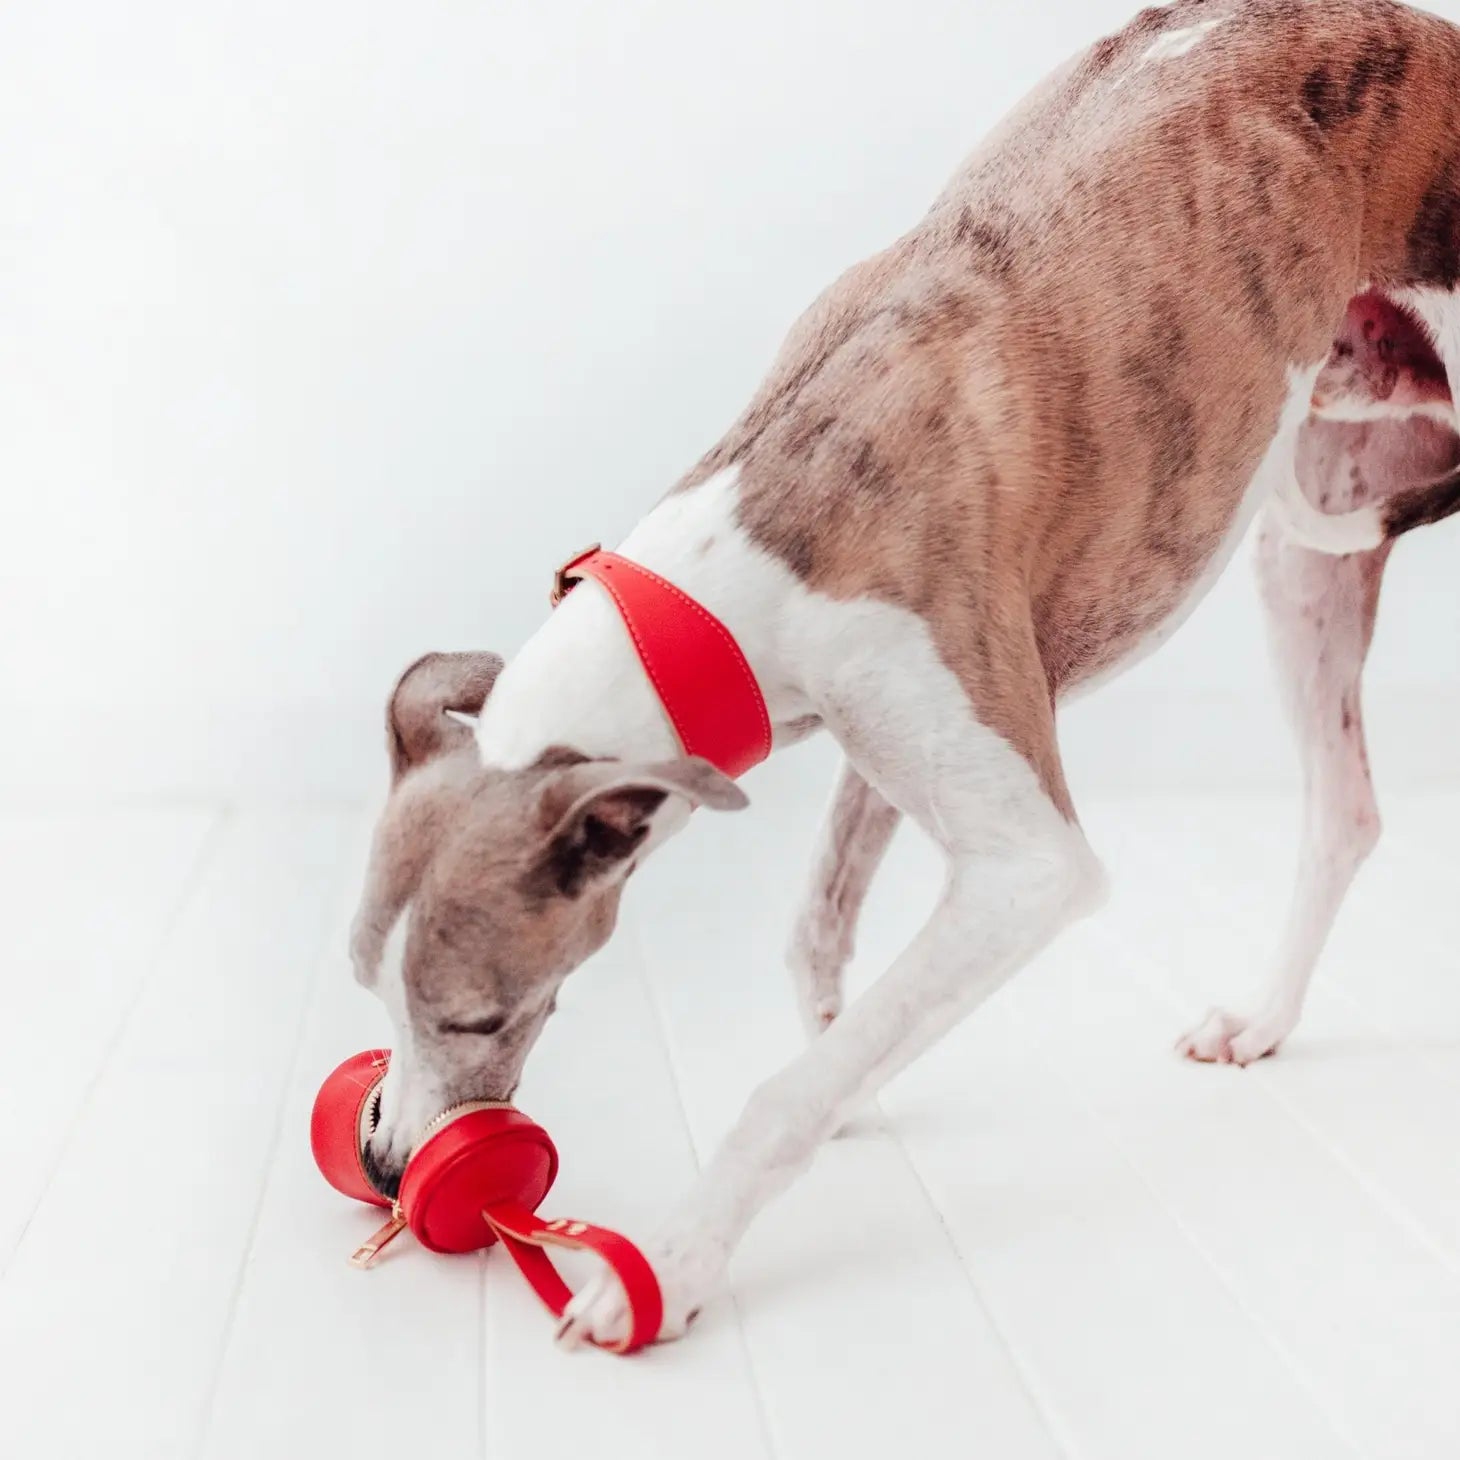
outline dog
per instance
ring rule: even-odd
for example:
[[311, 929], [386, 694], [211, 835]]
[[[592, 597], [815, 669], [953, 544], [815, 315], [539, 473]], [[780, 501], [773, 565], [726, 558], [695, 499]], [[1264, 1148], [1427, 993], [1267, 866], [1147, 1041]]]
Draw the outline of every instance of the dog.
[[[1057, 749], [1057, 706], [1159, 645], [1204, 593], [1260, 510], [1263, 589], [1310, 765], [1306, 864], [1269, 1004], [1248, 1020], [1214, 1012], [1184, 1044], [1195, 1058], [1249, 1060], [1282, 1039], [1342, 890], [1377, 830], [1359, 726], [1358, 682], [1384, 560], [1395, 536], [1456, 511], [1460, 489], [1448, 383], [1460, 358], [1460, 30], [1386, 0], [1181, 0], [1143, 13], [1054, 73], [996, 129], [909, 232], [838, 279], [795, 325], [756, 396], [722, 438], [628, 535], [620, 554], [669, 580], [732, 633], [759, 684], [775, 749], [825, 729], [846, 753], [788, 955], [810, 1039], [801, 1055], [754, 1092], [721, 1149], [646, 1248], [664, 1289], [663, 1339], [678, 1335], [722, 1282], [729, 1256], [751, 1220], [856, 1108], [1103, 896], [1104, 874], [1080, 827]], [[357, 976], [386, 1002], [397, 1038], [366, 1160], [388, 1189], [429, 1119], [464, 1098], [510, 1098], [563, 979], [610, 936], [625, 881], [694, 811], [743, 807], [736, 782], [682, 748], [609, 593], [587, 582], [567, 596], [509, 665], [490, 654], [429, 655], [401, 676], [386, 711], [392, 778], [351, 940]], [[937, 907], [906, 949], [859, 1000], [843, 1008], [842, 980], [860, 904], [897, 824], [906, 815], [942, 848], [948, 869]], [[626, 1315], [607, 1279], [583, 1287], [559, 1330], [564, 1343], [616, 1336]]]

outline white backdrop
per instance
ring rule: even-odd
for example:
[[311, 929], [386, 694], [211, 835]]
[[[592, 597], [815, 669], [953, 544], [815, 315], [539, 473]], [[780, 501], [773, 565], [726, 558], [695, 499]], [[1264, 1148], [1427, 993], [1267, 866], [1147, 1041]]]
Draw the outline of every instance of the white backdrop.
[[[793, 317], [838, 270], [908, 226], [967, 148], [1043, 71], [1129, 15], [1128, 0], [1038, 0], [1019, 6], [911, 0], [800, 0], [430, 3], [90, 3], [0, 8], [0, 637], [0, 791], [9, 796], [350, 792], [380, 779], [379, 706], [396, 670], [428, 647], [516, 647], [541, 617], [551, 566], [585, 541], [618, 536], [736, 415]], [[1066, 736], [1075, 787], [1291, 778], [1246, 564], [1240, 560], [1189, 626], [1154, 659], [1071, 715]], [[1443, 527], [1398, 550], [1369, 691], [1380, 781], [1446, 775], [1460, 676], [1459, 544]]]

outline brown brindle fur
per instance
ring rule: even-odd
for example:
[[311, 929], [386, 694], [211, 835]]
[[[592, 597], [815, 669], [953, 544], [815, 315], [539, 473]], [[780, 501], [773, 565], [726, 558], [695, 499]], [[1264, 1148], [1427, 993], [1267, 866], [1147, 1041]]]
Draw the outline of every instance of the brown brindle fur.
[[[1070, 811], [1045, 707], [1030, 702], [1030, 675], [1044, 679], [1050, 697], [1121, 660], [1178, 608], [1227, 535], [1287, 398], [1287, 367], [1323, 360], [1350, 298], [1367, 283], [1452, 285], [1460, 275], [1460, 32], [1443, 21], [1382, 0], [1189, 0], [1142, 14], [1049, 78], [972, 155], [915, 229], [838, 280], [795, 325], [767, 380], [742, 417], [676, 490], [689, 489], [729, 464], [740, 467], [741, 519], [748, 533], [816, 590], [840, 599], [869, 595], [919, 613], [982, 718], [1030, 758], [1056, 802]], [[1142, 62], [1143, 52], [1164, 33], [1227, 17], [1186, 55]]]

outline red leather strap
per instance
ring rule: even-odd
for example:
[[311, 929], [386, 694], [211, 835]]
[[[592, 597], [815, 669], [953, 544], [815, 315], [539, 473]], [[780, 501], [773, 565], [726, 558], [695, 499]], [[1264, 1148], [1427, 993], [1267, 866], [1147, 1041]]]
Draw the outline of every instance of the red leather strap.
[[607, 591], [621, 615], [644, 667], [686, 754], [703, 757], [729, 776], [737, 777], [770, 755], [771, 725], [761, 690], [740, 648], [724, 624], [676, 586], [647, 569], [616, 554], [594, 548], [567, 563], [557, 572], [555, 603], [579, 578], [592, 577]]
[[601, 1345], [619, 1353], [631, 1353], [656, 1339], [663, 1320], [662, 1294], [650, 1264], [633, 1244], [619, 1234], [583, 1222], [561, 1219], [546, 1222], [522, 1206], [502, 1202], [483, 1211], [483, 1215], [534, 1290], [554, 1314], [561, 1317], [572, 1295], [544, 1248], [551, 1246], [591, 1251], [605, 1261], [624, 1290], [630, 1314], [629, 1331], [621, 1342]]

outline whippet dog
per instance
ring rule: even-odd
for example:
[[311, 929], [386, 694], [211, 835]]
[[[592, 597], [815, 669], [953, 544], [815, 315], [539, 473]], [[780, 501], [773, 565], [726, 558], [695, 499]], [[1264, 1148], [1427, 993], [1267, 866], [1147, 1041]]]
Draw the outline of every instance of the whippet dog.
[[[797, 1058], [754, 1092], [722, 1147], [647, 1247], [665, 1293], [664, 1338], [677, 1335], [716, 1288], [747, 1224], [861, 1103], [1103, 896], [1102, 871], [1080, 828], [1056, 743], [1057, 705], [1161, 643], [1200, 598], [1261, 508], [1263, 589], [1309, 763], [1309, 845], [1270, 1001], [1250, 1019], [1215, 1013], [1185, 1044], [1199, 1058], [1253, 1059], [1287, 1033], [1329, 919], [1377, 827], [1363, 752], [1357, 686], [1388, 542], [1460, 503], [1449, 377], [1460, 360], [1460, 30], [1385, 0], [1184, 0], [1140, 15], [1045, 80], [993, 133], [909, 232], [838, 279], [795, 325], [763, 385], [731, 429], [631, 532], [618, 552], [671, 582], [733, 635], [760, 686], [774, 748], [824, 728], [846, 754], [789, 958], [811, 1039]], [[508, 1098], [565, 976], [610, 936], [625, 878], [698, 807], [736, 809], [746, 799], [732, 779], [684, 751], [610, 594], [582, 582], [506, 667], [492, 654], [430, 655], [404, 674], [387, 709], [393, 777], [352, 942], [358, 975], [386, 1001], [397, 1038], [368, 1159], [387, 1184], [434, 1113], [462, 1098]], [[946, 854], [946, 881], [928, 922], [866, 993], [843, 1009], [842, 979], [862, 898], [901, 816], [915, 820]], [[624, 1320], [615, 1285], [588, 1284], [568, 1311], [563, 1338], [612, 1337]]]

